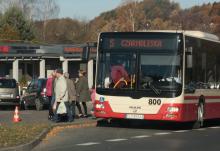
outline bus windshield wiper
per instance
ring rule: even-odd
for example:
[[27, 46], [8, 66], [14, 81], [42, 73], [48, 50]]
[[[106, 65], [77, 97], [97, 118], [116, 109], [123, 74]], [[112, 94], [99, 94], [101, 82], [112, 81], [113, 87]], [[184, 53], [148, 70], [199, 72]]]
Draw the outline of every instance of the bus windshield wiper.
[[155, 94], [160, 95], [161, 91], [156, 88], [152, 83], [153, 82], [149, 82], [148, 84], [149, 88], [151, 88]]

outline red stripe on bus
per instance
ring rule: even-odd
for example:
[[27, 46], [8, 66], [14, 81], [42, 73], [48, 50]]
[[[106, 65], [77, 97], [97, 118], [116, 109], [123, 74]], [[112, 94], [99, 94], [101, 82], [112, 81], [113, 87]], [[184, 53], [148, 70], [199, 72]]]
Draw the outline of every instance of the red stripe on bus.
[[[187, 100], [198, 100], [200, 96], [184, 96], [184, 99]], [[205, 99], [220, 99], [220, 96], [205, 96]]]
[[[144, 120], [153, 120], [172, 121], [184, 122], [191, 121], [195, 121], [197, 118], [197, 110], [198, 106], [196, 103], [188, 104], [181, 104], [178, 103], [174, 104], [163, 104], [157, 114], [144, 114]], [[105, 107], [104, 109], [96, 109], [95, 107], [95, 115], [96, 117], [107, 118], [118, 118], [125, 119], [126, 117], [126, 113], [122, 113], [114, 112], [113, 111], [108, 102], [108, 101], [103, 102], [103, 103]], [[220, 103], [215, 103], [206, 103], [204, 107], [205, 117], [203, 118], [208, 119], [220, 118]], [[180, 109], [178, 113], [177, 112], [175, 118], [168, 118], [167, 115], [170, 114], [170, 115], [173, 113], [168, 113], [167, 108], [172, 106], [173, 107], [177, 107]], [[96, 101], [97, 104], [100, 101]]]

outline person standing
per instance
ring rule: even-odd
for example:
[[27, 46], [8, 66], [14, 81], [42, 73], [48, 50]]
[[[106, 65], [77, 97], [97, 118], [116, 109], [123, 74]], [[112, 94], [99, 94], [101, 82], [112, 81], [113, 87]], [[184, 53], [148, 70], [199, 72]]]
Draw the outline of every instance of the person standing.
[[[79, 79], [77, 83], [77, 101], [82, 103], [84, 109], [84, 113], [83, 117], [89, 117], [88, 116], [87, 111], [87, 107], [86, 102], [90, 101], [91, 99], [88, 85], [88, 81], [86, 77], [86, 72], [82, 70], [79, 70]], [[82, 113], [82, 112], [80, 104], [77, 104], [78, 110], [79, 110], [79, 114], [83, 114]], [[79, 117], [81, 117], [83, 116], [79, 115]]]
[[79, 114], [78, 115], [79, 119], [81, 117], [83, 117], [83, 115], [81, 107], [78, 99], [79, 99], [79, 96], [77, 90], [78, 92], [78, 86], [79, 78], [77, 78], [76, 77], [75, 82], [76, 94], [77, 92], [76, 97], [77, 97], [76, 102], [76, 106], [78, 110]]
[[57, 112], [58, 109], [62, 102], [63, 104], [64, 102], [66, 109], [67, 114], [69, 112], [67, 107], [68, 103], [68, 93], [66, 80], [63, 75], [63, 70], [61, 69], [56, 69], [56, 78], [57, 78], [55, 86], [55, 101], [53, 107], [54, 111], [55, 109], [54, 116], [54, 122], [59, 122], [60, 120], [60, 119]]
[[67, 115], [68, 117], [68, 122], [73, 122], [75, 117], [75, 109], [76, 95], [76, 91], [75, 86], [73, 81], [69, 79], [69, 73], [65, 72], [67, 73], [64, 73], [64, 76], [66, 80], [68, 93], [68, 103], [67, 107], [69, 111], [67, 114], [69, 115]]
[[52, 95], [53, 91], [53, 81], [54, 79], [53, 74], [52, 72], [50, 76], [47, 80], [46, 85], [46, 94], [48, 98], [49, 102], [49, 108], [48, 119], [51, 120], [52, 120], [53, 115], [52, 104], [51, 106], [52, 97], [53, 93]]
[[52, 74], [53, 75], [52, 88], [52, 92], [51, 105], [50, 103], [52, 110], [53, 114], [52, 112], [53, 115], [51, 120], [53, 121], [54, 118], [53, 118], [55, 114], [54, 112], [55, 110], [53, 108], [55, 101], [55, 87], [57, 79], [56, 74], [56, 70], [54, 70]]

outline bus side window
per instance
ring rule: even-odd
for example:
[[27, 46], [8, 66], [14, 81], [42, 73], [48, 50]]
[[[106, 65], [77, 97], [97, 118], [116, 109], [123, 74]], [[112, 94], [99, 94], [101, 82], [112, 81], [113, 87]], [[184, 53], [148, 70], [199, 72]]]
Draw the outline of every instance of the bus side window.
[[194, 80], [193, 82], [193, 67], [192, 60], [193, 62], [192, 53], [192, 49], [194, 48], [190, 47], [188, 48], [187, 48], [186, 52], [185, 65], [186, 69], [185, 67], [185, 93], [194, 93], [195, 89], [196, 89], [195, 82]]

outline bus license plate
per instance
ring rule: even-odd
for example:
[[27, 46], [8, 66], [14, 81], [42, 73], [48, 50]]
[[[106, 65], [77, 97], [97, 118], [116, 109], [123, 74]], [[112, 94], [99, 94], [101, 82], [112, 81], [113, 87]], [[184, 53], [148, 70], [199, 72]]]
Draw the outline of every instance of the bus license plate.
[[128, 119], [144, 119], [144, 115], [136, 114], [127, 114], [126, 117]]

